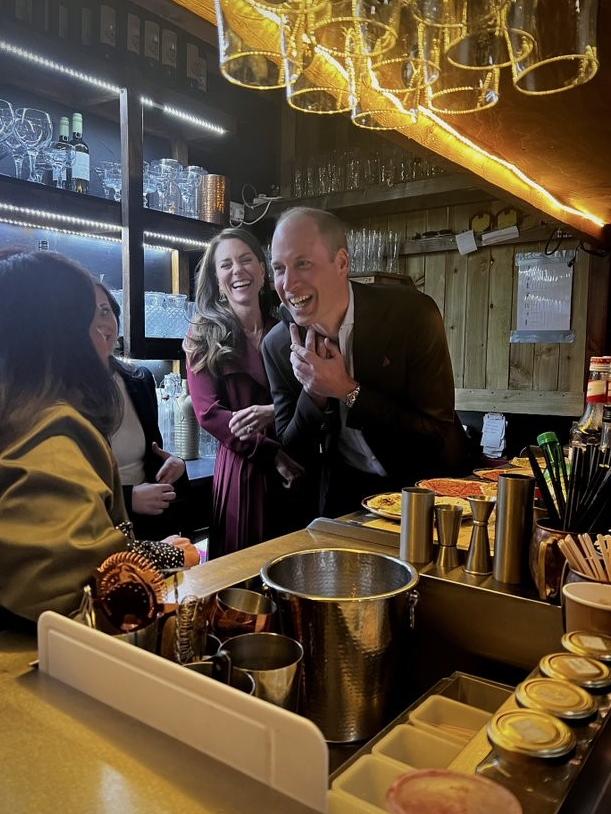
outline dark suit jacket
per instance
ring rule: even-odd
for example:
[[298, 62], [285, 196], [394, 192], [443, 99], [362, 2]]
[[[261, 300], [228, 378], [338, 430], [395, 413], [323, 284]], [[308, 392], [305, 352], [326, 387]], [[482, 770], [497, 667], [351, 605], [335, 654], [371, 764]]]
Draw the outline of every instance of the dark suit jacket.
[[[348, 414], [348, 426], [362, 431], [366, 441], [397, 487], [411, 484], [420, 478], [436, 474], [450, 475], [462, 470], [467, 453], [466, 438], [454, 410], [454, 381], [442, 318], [434, 301], [413, 287], [354, 284], [354, 332], [353, 345], [354, 377], [360, 384], [360, 394]], [[312, 466], [320, 449], [326, 454], [326, 468], [333, 468], [335, 441], [339, 430], [337, 401], [330, 399], [326, 411], [318, 408], [296, 380], [290, 362], [290, 336], [287, 323], [281, 322], [264, 338], [263, 353], [275, 407], [277, 436], [288, 452], [307, 467]]]
[[[145, 438], [145, 451], [144, 460], [145, 482], [154, 484], [156, 475], [164, 461], [152, 451], [152, 445], [155, 441], [162, 449], [163, 443], [158, 424], [158, 410], [154, 376], [147, 367], [129, 367], [113, 358], [112, 369], [118, 373], [124, 381], [128, 395], [131, 400], [143, 430]], [[187, 534], [190, 529], [190, 520], [187, 516], [187, 501], [189, 485], [188, 477], [186, 473], [174, 484], [178, 499], [160, 516], [150, 516], [137, 514], [132, 511], [132, 486], [122, 486], [126, 508], [133, 523], [136, 537], [142, 539], [159, 539], [180, 530]]]

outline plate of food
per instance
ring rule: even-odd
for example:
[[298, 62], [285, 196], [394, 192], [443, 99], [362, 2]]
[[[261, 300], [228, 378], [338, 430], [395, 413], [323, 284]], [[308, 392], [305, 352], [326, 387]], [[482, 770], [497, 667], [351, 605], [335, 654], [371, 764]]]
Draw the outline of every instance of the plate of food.
[[[368, 497], [363, 500], [361, 505], [368, 511], [381, 517], [398, 521], [401, 519], [401, 493], [396, 492], [392, 493], [384, 493]], [[435, 496], [435, 504], [447, 504], [460, 506], [463, 510], [463, 518], [471, 517], [471, 509], [468, 502], [465, 498], [444, 496]]]
[[390, 492], [388, 493], [383, 493], [371, 496], [363, 499], [361, 505], [368, 511], [381, 517], [398, 521], [401, 519], [401, 492]]
[[532, 470], [529, 468], [513, 466], [506, 467], [502, 467], [486, 469], [477, 469], [472, 473], [481, 479], [497, 483], [500, 475], [509, 474], [516, 474], [520, 475], [533, 476]]
[[430, 478], [418, 482], [419, 487], [431, 489], [437, 496], [444, 497], [452, 497], [465, 499], [469, 497], [490, 496], [496, 496], [497, 484], [495, 483], [458, 478]]

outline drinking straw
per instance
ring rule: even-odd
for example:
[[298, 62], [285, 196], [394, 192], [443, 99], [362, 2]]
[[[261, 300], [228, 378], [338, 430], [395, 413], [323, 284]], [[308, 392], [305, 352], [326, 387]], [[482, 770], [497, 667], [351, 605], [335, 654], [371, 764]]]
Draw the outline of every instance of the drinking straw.
[[556, 435], [552, 432], [546, 432], [537, 436], [537, 442], [542, 450], [547, 464], [547, 469], [556, 500], [559, 516], [563, 516], [565, 511], [565, 495], [562, 488], [558, 450], [560, 451], [560, 456], [563, 456], [562, 450], [559, 443]]
[[559, 527], [560, 519], [556, 506], [549, 489], [543, 473], [540, 467], [534, 452], [535, 447], [528, 445], [526, 450], [536, 481], [547, 509], [550, 522], [553, 526]]

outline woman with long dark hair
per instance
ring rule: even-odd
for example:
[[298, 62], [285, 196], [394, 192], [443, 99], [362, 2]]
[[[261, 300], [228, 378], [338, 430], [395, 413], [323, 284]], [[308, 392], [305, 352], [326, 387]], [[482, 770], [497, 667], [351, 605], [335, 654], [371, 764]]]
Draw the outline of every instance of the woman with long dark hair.
[[100, 317], [104, 319], [103, 343], [100, 348], [103, 363], [108, 366], [119, 394], [122, 411], [121, 421], [110, 437], [111, 446], [118, 464], [126, 509], [134, 527], [134, 534], [140, 538], [159, 537], [175, 533], [189, 534], [190, 528], [187, 502], [189, 483], [183, 459], [164, 451], [158, 423], [158, 411], [154, 376], [147, 367], [130, 365], [114, 356], [119, 330], [120, 307], [109, 289], [101, 282], [95, 280], [96, 302]]
[[261, 341], [276, 321], [272, 313], [272, 292], [267, 278], [265, 254], [256, 238], [245, 229], [226, 229], [212, 240], [200, 264], [196, 293], [197, 314], [184, 343], [188, 364], [187, 372], [193, 404], [200, 425], [220, 441], [215, 468], [213, 488], [213, 520], [209, 553], [213, 557], [255, 544], [283, 531], [280, 485], [290, 486], [302, 469], [283, 452], [274, 435], [274, 410], [260, 350]]
[[[121, 420], [118, 393], [96, 347], [104, 343], [104, 322], [97, 308], [93, 282], [87, 271], [58, 253], [40, 252], [0, 254], [0, 563], [0, 609], [34, 621], [46, 609], [67, 613], [77, 608], [82, 588], [105, 557], [130, 545], [118, 525], [127, 520], [116, 464], [107, 439]], [[177, 546], [165, 543], [139, 543], [132, 548], [151, 557], [161, 568], [199, 562], [197, 550], [187, 541], [179, 541]]]

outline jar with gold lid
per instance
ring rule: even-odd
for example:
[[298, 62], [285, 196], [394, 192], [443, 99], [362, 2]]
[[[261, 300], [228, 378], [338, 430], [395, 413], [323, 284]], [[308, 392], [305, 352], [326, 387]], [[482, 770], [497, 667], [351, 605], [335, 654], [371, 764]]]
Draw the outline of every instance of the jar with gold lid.
[[[586, 686], [582, 684], [594, 697], [597, 703], [601, 717], [605, 717], [611, 708], [611, 636], [585, 631], [571, 631], [562, 637], [562, 646], [574, 656], [583, 657], [594, 660], [599, 665], [597, 669], [600, 674], [599, 682], [594, 675], [595, 686]], [[566, 670], [566, 658], [564, 663], [559, 668]], [[569, 661], [569, 669], [574, 668], [574, 664]], [[585, 674], [586, 665], [581, 665]], [[605, 683], [607, 671], [609, 676]], [[551, 667], [557, 670], [557, 665]], [[593, 671], [595, 665], [591, 665]]]
[[576, 748], [577, 739], [573, 731], [562, 721], [546, 712], [525, 708], [504, 710], [493, 716], [487, 727], [488, 739], [492, 747], [492, 752], [477, 768], [476, 772], [505, 786], [515, 794], [523, 805], [524, 811], [536, 811], [541, 814], [554, 812], [578, 766], [578, 762], [571, 760]]
[[580, 655], [570, 652], [548, 654], [539, 661], [539, 671], [547, 677], [567, 680], [585, 689], [595, 697], [602, 718], [608, 713], [611, 696], [611, 669], [604, 663], [587, 655]]
[[520, 707], [546, 712], [562, 720], [572, 728], [577, 739], [577, 753], [584, 752], [599, 728], [597, 704], [591, 694], [581, 687], [566, 680], [543, 677], [532, 677], [523, 682], [515, 689], [515, 698]]
[[590, 657], [607, 664], [611, 662], [611, 636], [585, 631], [571, 631], [563, 635], [561, 642], [565, 650], [578, 655]]

